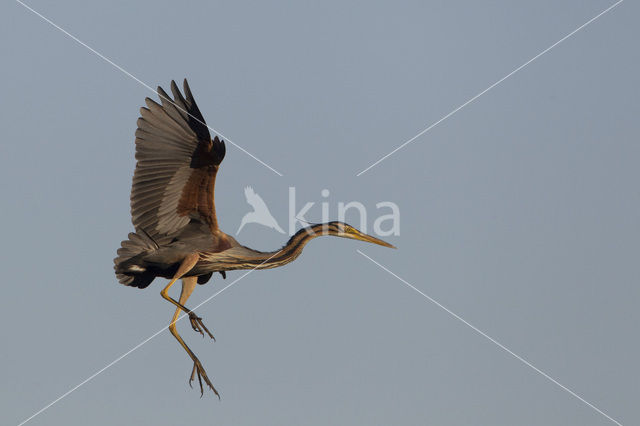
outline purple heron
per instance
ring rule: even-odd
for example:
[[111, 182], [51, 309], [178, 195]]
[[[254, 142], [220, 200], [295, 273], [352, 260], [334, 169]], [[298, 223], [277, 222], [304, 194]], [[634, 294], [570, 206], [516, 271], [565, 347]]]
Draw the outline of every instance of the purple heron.
[[[211, 138], [208, 128], [185, 79], [183, 96], [174, 81], [170, 82], [174, 100], [159, 86], [157, 90], [162, 104], [146, 97], [146, 107], [142, 107], [135, 139], [137, 164], [134, 172], [131, 196], [131, 213], [134, 230], [121, 245], [114, 260], [118, 281], [126, 286], [145, 288], [158, 276], [170, 280], [161, 292], [163, 298], [175, 305], [176, 309], [168, 329], [188, 354], [193, 363], [189, 384], [197, 377], [203, 394], [203, 381], [220, 397], [199, 360], [177, 331], [176, 322], [181, 312], [188, 314], [193, 330], [214, 337], [204, 325], [201, 318], [185, 306], [196, 285], [206, 283], [216, 271], [226, 278], [225, 271], [244, 269], [267, 269], [285, 265], [296, 259], [310, 240], [320, 235], [330, 235], [364, 241], [388, 247], [394, 247], [388, 243], [364, 233], [345, 223], [337, 221], [305, 227], [292, 236], [284, 247], [272, 252], [260, 252], [241, 245], [233, 237], [219, 230], [214, 203], [214, 188], [217, 171], [225, 155], [225, 142], [217, 137]], [[182, 289], [178, 301], [168, 295], [170, 288], [178, 279], [182, 279]]]

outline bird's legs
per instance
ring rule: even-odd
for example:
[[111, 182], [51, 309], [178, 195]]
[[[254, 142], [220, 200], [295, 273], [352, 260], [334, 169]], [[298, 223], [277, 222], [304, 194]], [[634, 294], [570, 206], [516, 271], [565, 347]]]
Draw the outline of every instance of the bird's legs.
[[[189, 313], [190, 319], [195, 315], [191, 311], [184, 307], [184, 304], [193, 291], [197, 282], [197, 277], [191, 277], [183, 278], [183, 285], [179, 303], [168, 296], [167, 292], [174, 283], [195, 266], [199, 257], [195, 254], [185, 258], [174, 277], [161, 293], [164, 298], [170, 301], [177, 306], [177, 307], [169, 326], [169, 330], [194, 362], [194, 364], [189, 381], [189, 386], [197, 375], [201, 390], [201, 397], [204, 392], [202, 381], [204, 381], [220, 399], [220, 396], [208, 377], [201, 363], [197, 357], [185, 343], [177, 331], [176, 323], [182, 310]], [[213, 337], [202, 323], [200, 318], [196, 317], [200, 321], [199, 324]], [[195, 328], [192, 321], [192, 326]]]
[[[180, 297], [179, 301], [179, 305], [184, 306], [187, 300], [195, 289], [197, 282], [197, 277], [188, 277], [186, 278], [182, 278], [182, 288]], [[200, 333], [204, 338], [204, 331], [215, 341], [215, 337], [213, 335], [202, 322], [202, 318], [198, 316], [192, 311], [188, 310], [189, 319], [192, 327], [195, 331]], [[176, 310], [180, 311], [182, 309], [180, 307]]]
[[195, 331], [200, 333], [204, 338], [204, 331], [215, 341], [215, 337], [213, 335], [202, 322], [202, 318], [198, 316], [184, 305], [186, 301], [193, 291], [197, 282], [197, 278], [190, 280], [193, 277], [183, 278], [183, 284], [180, 299], [180, 303], [168, 295], [168, 291], [173, 284], [181, 277], [194, 267], [198, 260], [198, 254], [193, 254], [188, 256], [187, 256], [180, 266], [174, 277], [161, 292], [161, 296], [189, 315], [189, 319], [192, 327]]
[[201, 396], [204, 394], [203, 382], [204, 381], [220, 399], [220, 396], [208, 377], [201, 363], [197, 357], [185, 343], [177, 331], [175, 324], [181, 312], [181, 308], [177, 308], [169, 326], [170, 331], [172, 334], [178, 341], [188, 354], [194, 363], [191, 375], [190, 374], [189, 385], [191, 386], [196, 374], [198, 379], [201, 391]]

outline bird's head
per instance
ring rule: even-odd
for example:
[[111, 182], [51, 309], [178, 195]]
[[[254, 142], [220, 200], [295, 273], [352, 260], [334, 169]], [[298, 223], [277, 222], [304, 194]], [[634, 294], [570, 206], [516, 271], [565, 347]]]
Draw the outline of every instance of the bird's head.
[[380, 245], [385, 247], [396, 248], [396, 247], [380, 239], [362, 232], [350, 225], [340, 221], [334, 221], [319, 225], [321, 227], [317, 232], [323, 235], [330, 235], [358, 240]]

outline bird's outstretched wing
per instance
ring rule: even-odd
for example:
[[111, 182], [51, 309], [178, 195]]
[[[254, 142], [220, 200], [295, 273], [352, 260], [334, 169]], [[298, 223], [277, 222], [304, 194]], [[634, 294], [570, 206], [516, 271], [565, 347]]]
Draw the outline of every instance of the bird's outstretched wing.
[[132, 223], [137, 230], [141, 229], [152, 237], [170, 235], [180, 231], [193, 219], [209, 225], [213, 234], [218, 230], [214, 201], [214, 189], [216, 173], [225, 154], [225, 143], [216, 136], [213, 141], [185, 78], [184, 87], [185, 98], [180, 92], [175, 82], [171, 81], [172, 100], [162, 88], [158, 86], [158, 94], [161, 100], [161, 105], [146, 97], [146, 107], [141, 108], [141, 117], [137, 120], [136, 143], [136, 153], [137, 165], [134, 173], [131, 200]]

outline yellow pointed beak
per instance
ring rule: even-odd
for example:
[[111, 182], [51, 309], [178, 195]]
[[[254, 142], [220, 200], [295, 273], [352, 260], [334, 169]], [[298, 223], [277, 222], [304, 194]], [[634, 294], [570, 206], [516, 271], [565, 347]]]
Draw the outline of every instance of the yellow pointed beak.
[[358, 233], [356, 234], [351, 234], [352, 238], [363, 241], [395, 249], [396, 247], [382, 240], [367, 234], [362, 233], [358, 231]]

